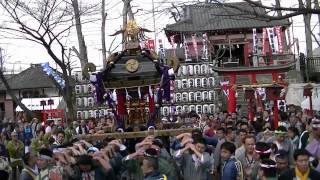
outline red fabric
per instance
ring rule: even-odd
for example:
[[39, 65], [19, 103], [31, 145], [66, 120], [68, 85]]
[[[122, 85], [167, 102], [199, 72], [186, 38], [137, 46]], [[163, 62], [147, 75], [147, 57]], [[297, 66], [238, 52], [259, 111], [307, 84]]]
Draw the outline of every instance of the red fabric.
[[252, 99], [249, 99], [248, 106], [248, 118], [251, 122], [254, 118], [253, 107], [252, 106], [253, 102]]
[[277, 100], [274, 100], [274, 128], [277, 129], [278, 127], [279, 116], [279, 112], [277, 102]]
[[228, 108], [227, 106], [228, 113], [236, 112], [236, 100], [235, 93], [236, 95], [235, 89], [234, 91], [231, 87], [229, 90], [228, 103]]
[[155, 107], [154, 101], [154, 97], [150, 95], [149, 96], [149, 111], [150, 113], [154, 113]]
[[126, 115], [125, 99], [126, 99], [123, 91], [118, 91], [117, 89], [117, 102], [118, 100], [117, 108], [117, 112], [119, 116], [123, 116]]
[[213, 137], [216, 133], [215, 133], [214, 129], [210, 128], [206, 130], [204, 134], [209, 137]]
[[228, 100], [228, 104], [227, 109], [228, 113], [236, 112], [236, 96], [235, 98], [236, 93], [235, 89], [232, 87], [235, 85], [236, 81], [236, 75], [234, 74], [231, 75], [231, 80], [229, 88]]

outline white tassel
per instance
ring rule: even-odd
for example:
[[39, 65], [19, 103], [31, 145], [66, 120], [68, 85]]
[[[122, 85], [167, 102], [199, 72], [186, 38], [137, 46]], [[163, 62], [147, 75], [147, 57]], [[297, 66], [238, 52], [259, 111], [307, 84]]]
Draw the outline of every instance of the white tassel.
[[126, 93], [126, 97], [127, 101], [131, 101], [129, 100], [132, 98], [128, 93], [127, 89], [125, 88]]
[[140, 100], [141, 98], [141, 89], [139, 85], [138, 90], [138, 94]]
[[117, 103], [117, 93], [115, 88], [112, 93], [112, 96], [111, 96], [113, 100], [113, 101]]
[[153, 94], [153, 93], [151, 85], [149, 85], [149, 94], [152, 98]]

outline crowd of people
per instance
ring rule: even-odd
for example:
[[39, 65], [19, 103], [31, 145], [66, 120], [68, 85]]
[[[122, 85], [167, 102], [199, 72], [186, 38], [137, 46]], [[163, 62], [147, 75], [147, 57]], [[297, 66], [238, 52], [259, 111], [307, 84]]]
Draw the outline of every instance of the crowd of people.
[[[249, 121], [247, 118], [236, 113], [218, 112], [214, 114], [198, 114], [191, 112], [188, 116], [195, 130], [170, 137], [157, 137], [150, 135], [144, 138], [137, 138], [119, 139], [107, 138], [90, 142], [80, 139], [78, 135], [102, 133], [108, 128], [113, 128], [115, 123], [112, 117], [104, 117], [99, 119], [86, 121], [75, 121], [68, 127], [60, 121], [48, 121], [45, 126], [35, 118], [30, 122], [21, 122], [14, 124], [2, 124], [0, 142], [0, 179], [41, 180], [60, 180], [64, 179], [87, 180], [101, 179], [112, 180], [207, 180], [215, 179], [228, 180], [270, 180], [277, 179], [284, 180], [288, 179], [313, 180], [320, 179], [320, 118], [317, 114], [303, 111], [298, 107], [291, 106], [286, 112], [281, 112], [278, 128], [274, 123], [273, 116], [269, 111], [258, 108], [253, 121]], [[133, 127], [126, 129], [116, 129], [120, 133], [126, 131], [134, 131]], [[149, 127], [141, 127], [140, 130], [147, 130]]]

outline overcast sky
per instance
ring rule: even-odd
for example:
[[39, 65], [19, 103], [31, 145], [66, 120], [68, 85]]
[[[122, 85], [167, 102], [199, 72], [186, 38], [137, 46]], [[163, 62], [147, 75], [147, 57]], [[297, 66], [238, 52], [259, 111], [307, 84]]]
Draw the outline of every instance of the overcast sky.
[[[32, 63], [50, 62], [50, 66], [55, 66], [53, 62], [47, 54], [44, 48], [32, 42], [21, 40], [4, 39], [0, 38], [0, 45], [5, 51], [7, 64], [6, 65], [7, 69], [15, 69], [15, 71], [26, 68]], [[98, 65], [102, 64], [100, 32], [101, 21], [95, 21], [94, 23], [86, 24], [83, 27], [86, 43], [88, 49], [89, 61]], [[196, 0], [154, 0], [155, 11], [156, 31], [157, 39], [163, 39], [165, 46], [170, 47], [164, 35], [163, 29], [166, 24], [174, 23], [174, 19], [169, 19], [170, 15], [166, 9], [171, 7], [172, 2], [178, 5], [185, 2], [193, 2]], [[108, 35], [113, 33], [117, 30], [119, 30], [122, 23], [122, 17], [121, 19], [123, 5], [122, 0], [106, 0], [107, 4], [106, 10], [108, 14], [106, 26], [106, 34]], [[153, 30], [152, 6], [152, 0], [133, 0], [133, 12], [139, 10], [135, 17], [139, 25], [150, 30]], [[305, 43], [303, 17], [302, 16], [293, 18], [293, 28], [294, 36], [299, 38], [301, 52], [305, 52]], [[66, 42], [68, 47], [77, 46], [77, 37], [75, 33], [71, 33]], [[292, 6], [297, 5], [297, 0], [282, 0], [281, 2], [283, 6]], [[317, 24], [317, 17], [313, 15], [312, 26], [316, 25], [314, 31], [319, 32], [318, 30], [319, 24]], [[274, 1], [272, 0], [261, 0], [264, 4], [268, 5]], [[122, 38], [119, 34], [114, 44], [117, 45]], [[112, 40], [112, 37], [107, 36], [107, 48]], [[147, 36], [154, 39], [154, 33], [148, 33]], [[87, 0], [82, 0], [83, 3], [90, 2]], [[316, 48], [318, 44], [314, 43], [314, 48]], [[0, 20], [4, 18], [0, 16]], [[100, 0], [93, 0], [98, 2]], [[91, 4], [94, 1], [90, 1]]]

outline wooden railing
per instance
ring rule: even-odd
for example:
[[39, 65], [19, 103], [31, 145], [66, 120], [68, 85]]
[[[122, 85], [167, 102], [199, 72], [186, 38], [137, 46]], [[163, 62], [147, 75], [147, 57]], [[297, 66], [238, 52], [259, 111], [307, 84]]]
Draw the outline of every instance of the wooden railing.
[[306, 62], [308, 70], [308, 73], [320, 73], [320, 57], [309, 57], [311, 58], [307, 58]]
[[294, 55], [292, 54], [279, 54], [277, 55], [272, 55], [272, 60], [271, 62], [271, 58], [269, 55], [261, 56], [251, 56], [249, 59], [249, 64], [244, 64], [244, 60], [240, 61], [239, 59], [235, 58], [229, 59], [231, 58], [226, 57], [220, 58], [218, 61], [217, 65], [220, 67], [253, 67], [270, 66], [274, 66], [286, 64], [294, 61]]

